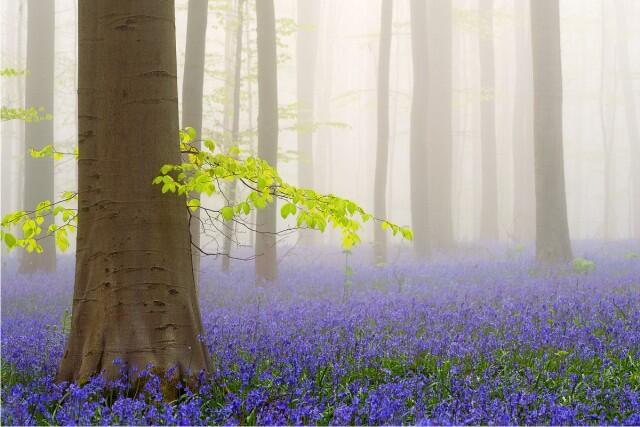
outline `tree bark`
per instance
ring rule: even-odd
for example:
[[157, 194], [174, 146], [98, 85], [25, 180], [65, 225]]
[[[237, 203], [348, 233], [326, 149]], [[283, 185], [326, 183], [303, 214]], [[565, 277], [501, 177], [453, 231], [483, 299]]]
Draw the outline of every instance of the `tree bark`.
[[429, 182], [428, 193], [429, 240], [433, 248], [447, 249], [453, 246], [452, 178], [452, 146], [453, 142], [452, 119], [452, 9], [451, 0], [427, 1], [428, 70], [427, 74], [428, 84], [427, 115], [428, 164]]
[[[259, 110], [258, 115], [258, 156], [269, 163], [273, 167], [277, 169], [278, 131], [277, 62], [275, 28], [275, 13], [273, 0], [261, 0], [256, 3], [257, 29]], [[255, 272], [259, 281], [271, 281], [277, 279], [277, 256], [276, 239], [277, 207], [274, 199], [272, 204], [258, 211], [256, 218], [257, 228], [255, 253], [256, 257], [255, 266]]]
[[544, 262], [561, 262], [570, 260], [572, 255], [567, 216], [563, 152], [563, 123], [562, 108], [563, 102], [560, 33], [559, 4], [558, 0], [530, 0], [534, 87], [534, 141], [536, 208], [536, 255], [538, 260]]
[[499, 236], [498, 225], [497, 172], [497, 161], [495, 119], [494, 45], [493, 26], [493, 0], [479, 0], [479, 9], [481, 21], [481, 30], [479, 36], [480, 70], [481, 78], [481, 159], [482, 181], [481, 230], [480, 236], [482, 240], [493, 241], [498, 240]]
[[[388, 169], [389, 134], [389, 76], [393, 12], [393, 0], [382, 0], [381, 9], [381, 20], [378, 63], [377, 90], [377, 144], [374, 189], [374, 215], [378, 218], [387, 218], [386, 201]], [[374, 224], [374, 255], [376, 263], [385, 263], [387, 256], [387, 242], [386, 233], [378, 224]]]
[[635, 163], [640, 161], [640, 131], [638, 125], [637, 107], [634, 92], [633, 80], [631, 76], [631, 70], [629, 57], [628, 44], [627, 22], [625, 13], [625, 9], [622, 2], [616, 2], [617, 8], [618, 44], [619, 64], [623, 75], [622, 82], [622, 90], [624, 98], [626, 125], [632, 156], [632, 175], [631, 198], [632, 208], [631, 223], [632, 235], [637, 238], [640, 238], [640, 168], [635, 167]]
[[[27, 68], [29, 73], [26, 77], [26, 98], [25, 102], [28, 107], [43, 108], [45, 113], [53, 114], [54, 104], [55, 0], [42, 0], [37, 2], [31, 0], [27, 6]], [[26, 149], [24, 172], [24, 208], [31, 210], [44, 200], [54, 201], [54, 167], [52, 157], [32, 158], [28, 153], [29, 149], [39, 149], [54, 142], [54, 129], [52, 119], [37, 122], [27, 123], [25, 127], [25, 139]], [[23, 252], [19, 269], [20, 273], [31, 273], [39, 271], [50, 272], [56, 270], [56, 250], [53, 237], [39, 241], [44, 251], [40, 254]], [[45, 233], [52, 223], [51, 216], [47, 216], [41, 226]]]
[[410, 181], [412, 225], [414, 236], [414, 247], [417, 257], [423, 257], [429, 255], [430, 249], [428, 238], [429, 229], [427, 197], [428, 180], [427, 157], [427, 128], [426, 124], [427, 104], [427, 76], [428, 70], [427, 61], [426, 4], [425, 0], [411, 0], [410, 8], [411, 22], [411, 33], [413, 68], [413, 87], [410, 130]]
[[[297, 134], [298, 156], [297, 164], [298, 174], [298, 185], [303, 188], [314, 188], [313, 134], [315, 89], [315, 78], [318, 44], [317, 17], [318, 13], [317, 0], [297, 0], [297, 15], [298, 25], [296, 51], [297, 95], [298, 114], [297, 121]], [[312, 243], [316, 234], [311, 230], [300, 230], [300, 240], [307, 245]]]
[[[238, 0], [237, 8], [236, 39], [234, 69], [233, 106], [233, 110], [231, 138], [233, 144], [239, 144], [239, 139], [240, 100], [241, 78], [242, 55], [243, 15], [244, 0]], [[230, 268], [232, 236], [234, 232], [234, 223], [231, 219], [224, 223], [223, 228], [227, 234], [224, 238], [223, 248], [222, 267], [223, 271], [228, 271]], [[231, 205], [235, 204], [236, 194], [236, 184], [235, 181], [229, 184], [227, 189], [228, 193], [228, 197]]]
[[515, 43], [515, 53], [516, 57], [513, 120], [513, 155], [514, 177], [513, 207], [514, 239], [521, 242], [533, 240], [535, 235], [535, 199], [533, 141], [533, 84], [528, 2], [519, 1], [514, 4], [516, 8]]
[[117, 358], [131, 368], [143, 369], [150, 363], [159, 374], [175, 366], [181, 378], [210, 367], [210, 361], [206, 347], [199, 338], [202, 328], [191, 261], [191, 246], [185, 200], [172, 193], [163, 194], [151, 182], [163, 164], [179, 162], [177, 84], [174, 1], [159, 3], [152, 0], [96, 0], [79, 3], [79, 74], [78, 97], [79, 118], [78, 203], [79, 207], [75, 280], [71, 331], [58, 372], [58, 380], [81, 382], [104, 369], [106, 378], [117, 378], [120, 369], [112, 363]]
[[[202, 109], [205, 57], [207, 20], [208, 16], [208, 0], [189, 0], [188, 7], [187, 29], [184, 72], [182, 92], [182, 128], [191, 127], [195, 129], [198, 138], [193, 144], [198, 150], [201, 146], [200, 139], [202, 139]], [[192, 213], [190, 228], [191, 240], [193, 245], [200, 247], [200, 229], [199, 210]], [[196, 288], [199, 279], [200, 255], [199, 250], [192, 250], [192, 257], [193, 268], [195, 276]]]

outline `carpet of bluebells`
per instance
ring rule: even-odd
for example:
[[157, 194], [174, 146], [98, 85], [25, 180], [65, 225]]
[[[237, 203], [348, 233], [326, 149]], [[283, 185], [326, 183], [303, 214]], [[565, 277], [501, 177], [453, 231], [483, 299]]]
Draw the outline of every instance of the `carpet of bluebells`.
[[219, 260], [208, 260], [201, 286], [201, 309], [214, 370], [189, 386], [180, 385], [175, 402], [162, 400], [161, 379], [146, 371], [136, 374], [148, 377], [142, 386], [132, 390], [125, 378], [108, 384], [99, 376], [81, 386], [53, 382], [67, 331], [72, 288], [72, 260], [61, 260], [56, 275], [19, 276], [11, 264], [2, 271], [1, 425], [57, 424], [263, 424], [369, 424], [501, 424], [640, 424], [640, 241], [610, 243], [586, 242], [576, 246], [575, 254], [594, 262], [585, 269], [567, 265], [548, 270], [535, 265], [531, 251], [504, 247], [463, 251], [455, 257], [440, 256], [421, 264], [400, 252], [387, 266], [372, 266], [366, 253], [351, 255], [348, 268], [340, 251], [321, 253], [298, 249], [285, 256], [280, 267], [281, 279], [267, 288], [254, 285], [252, 263], [237, 262], [229, 275], [218, 271]]

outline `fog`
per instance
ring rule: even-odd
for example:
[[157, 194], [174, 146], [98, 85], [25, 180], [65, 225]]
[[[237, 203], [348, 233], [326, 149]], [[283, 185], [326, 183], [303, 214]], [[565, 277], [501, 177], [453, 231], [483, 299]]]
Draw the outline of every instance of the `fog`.
[[[427, 110], [421, 113], [427, 125], [427, 144], [437, 144], [444, 95], [437, 80], [448, 74], [451, 80], [451, 119], [450, 167], [424, 159], [424, 169], [445, 174], [431, 178], [432, 192], [450, 186], [450, 216], [453, 240], [460, 244], [491, 240], [527, 243], [535, 238], [535, 197], [533, 187], [533, 124], [530, 24], [528, 1], [433, 0], [427, 3], [428, 75]], [[310, 3], [312, 23], [297, 24], [299, 6], [295, 0], [275, 1], [278, 36], [278, 99], [280, 118], [278, 171], [287, 182], [299, 183], [299, 169], [311, 171], [314, 189], [350, 198], [371, 212], [374, 208], [377, 124], [377, 89], [381, 2], [369, 0], [324, 0]], [[634, 165], [640, 151], [640, 140], [633, 140], [630, 124], [639, 120], [632, 104], [640, 101], [640, 29], [634, 24], [640, 17], [640, 3], [632, 0], [560, 0], [564, 171], [569, 229], [572, 240], [640, 238], [639, 174]], [[397, 224], [412, 226], [410, 171], [411, 106], [413, 85], [410, 4], [408, 0], [393, 1], [389, 75], [389, 130], [386, 198], [386, 217]], [[230, 90], [225, 74], [225, 48], [229, 59], [229, 25], [233, 26], [236, 2], [223, 0], [209, 1], [203, 103], [203, 136], [222, 142], [231, 130], [225, 112]], [[76, 82], [77, 4], [70, 0], [55, 1], [54, 143], [62, 151], [72, 151], [77, 139]], [[299, 154], [296, 128], [297, 78], [296, 44], [300, 33], [316, 37], [312, 146], [309, 159]], [[2, 214], [23, 208], [25, 146], [23, 121], [2, 121]], [[26, 0], [2, 1], [2, 68], [26, 69], [27, 29]], [[240, 128], [243, 152], [255, 152], [258, 109], [257, 81], [249, 76], [242, 81]], [[486, 185], [483, 198], [482, 108], [493, 108], [495, 133], [495, 190]], [[244, 31], [252, 52], [244, 48], [242, 76], [256, 73], [256, 34], [255, 5], [250, 1]], [[176, 0], [178, 88], [182, 88], [186, 38], [187, 0]], [[26, 107], [24, 78], [2, 79], [2, 106]], [[55, 194], [76, 188], [76, 166], [70, 158], [55, 162]], [[493, 87], [482, 87], [481, 41], [494, 56], [485, 58], [494, 71]], [[497, 236], [482, 235], [482, 209], [497, 220]], [[329, 231], [310, 241], [339, 247], [339, 234]], [[450, 42], [451, 71], [438, 73], [437, 63]], [[363, 232], [364, 247], [371, 247], [374, 227], [367, 225]], [[449, 11], [452, 18], [450, 35], [440, 19]], [[388, 245], [410, 247], [411, 243], [390, 237]], [[238, 239], [247, 245], [253, 242], [252, 235], [240, 233]], [[284, 245], [295, 245], [298, 236], [291, 234], [284, 239]], [[490, 212], [491, 197], [496, 197], [497, 213]], [[280, 218], [279, 228], [286, 228], [286, 222]]]

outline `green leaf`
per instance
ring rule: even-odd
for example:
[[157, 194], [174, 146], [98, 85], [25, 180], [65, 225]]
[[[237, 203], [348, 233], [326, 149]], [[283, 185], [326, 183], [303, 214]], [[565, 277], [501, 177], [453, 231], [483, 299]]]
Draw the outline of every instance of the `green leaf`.
[[187, 205], [192, 211], [196, 211], [200, 206], [200, 199], [190, 199], [187, 204]]
[[294, 215], [297, 211], [296, 205], [292, 203], [285, 203], [281, 208], [281, 216], [285, 219], [290, 215]]
[[6, 245], [9, 249], [13, 248], [16, 244], [17, 240], [11, 233], [3, 232], [3, 240]]
[[232, 207], [228, 206], [224, 206], [220, 211], [220, 212], [225, 220], [229, 221], [229, 220], [233, 219], [234, 215], [234, 211]]

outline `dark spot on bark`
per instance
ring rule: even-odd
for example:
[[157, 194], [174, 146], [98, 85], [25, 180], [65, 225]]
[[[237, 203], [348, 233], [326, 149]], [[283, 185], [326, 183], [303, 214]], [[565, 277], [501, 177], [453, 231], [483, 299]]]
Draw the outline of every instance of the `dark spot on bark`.
[[173, 295], [177, 295], [179, 293], [178, 291], [174, 289], [170, 289], [169, 292], [169, 294]]
[[151, 271], [164, 271], [165, 269], [164, 267], [156, 266], [152, 266], [151, 269]]
[[153, 301], [154, 305], [161, 306], [165, 306], [166, 304], [164, 302], [156, 300]]
[[110, 288], [110, 284], [111, 286], [110, 282], [104, 282], [105, 289], [106, 288]]

